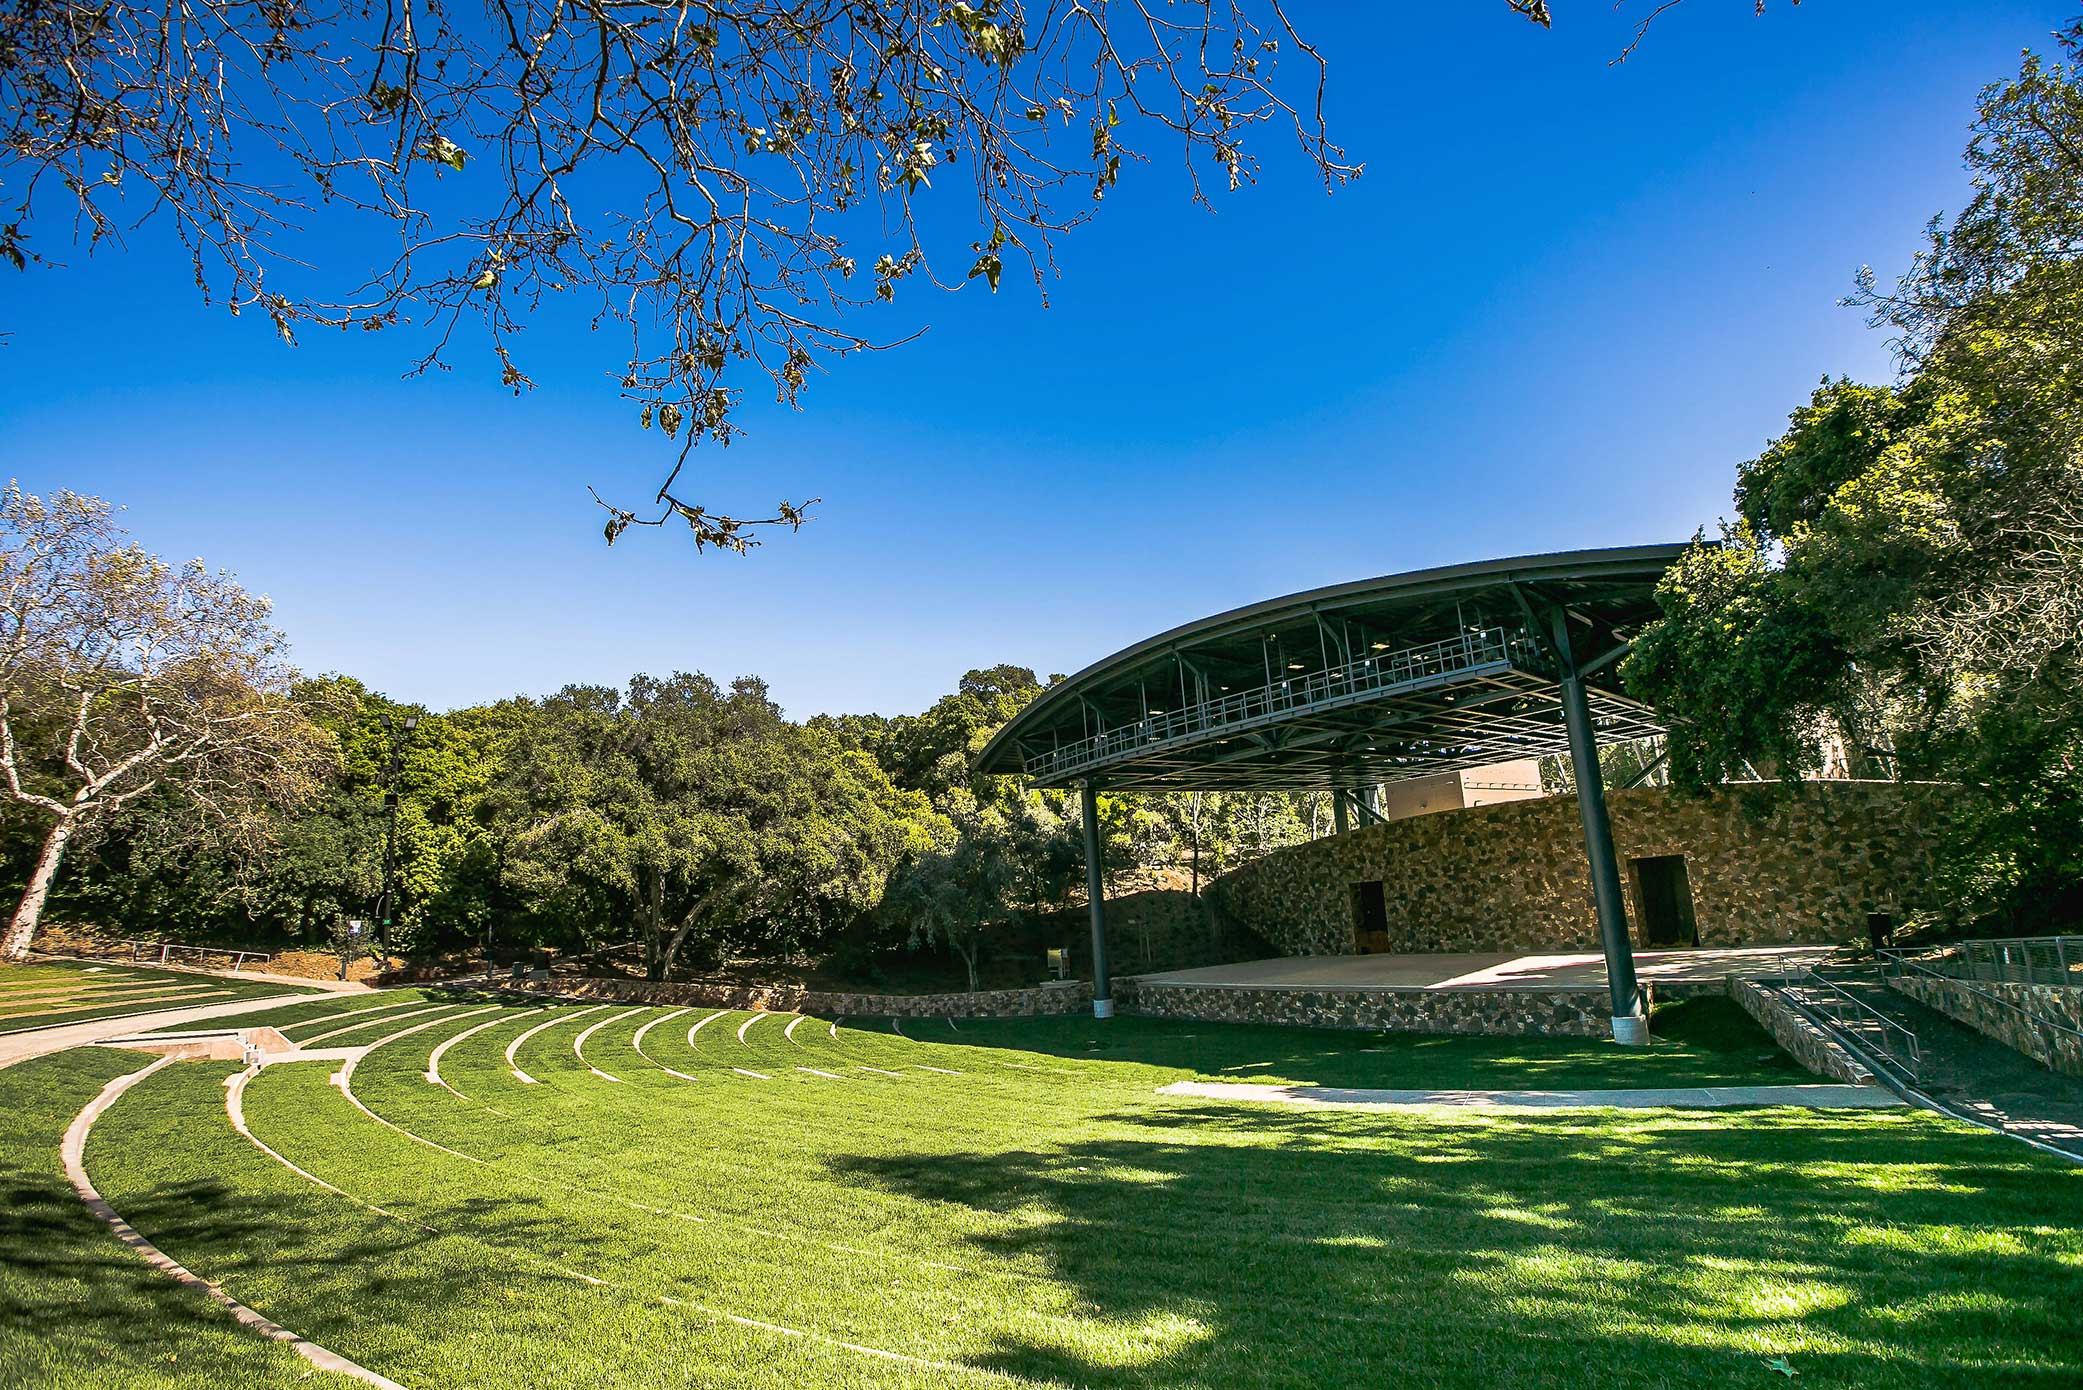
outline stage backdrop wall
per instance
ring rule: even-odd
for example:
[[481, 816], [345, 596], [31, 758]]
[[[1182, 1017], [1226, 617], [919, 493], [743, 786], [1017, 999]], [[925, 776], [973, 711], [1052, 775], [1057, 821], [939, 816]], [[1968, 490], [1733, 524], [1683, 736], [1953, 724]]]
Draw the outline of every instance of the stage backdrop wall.
[[[1577, 807], [1573, 797], [1559, 796], [1423, 815], [1324, 838], [1275, 853], [1218, 879], [1205, 891], [1212, 908], [1292, 955], [1353, 953], [1356, 885], [1379, 880], [1387, 919], [1387, 949], [1397, 952], [1595, 950], [1596, 923]], [[1635, 944], [1645, 946], [1633, 858], [1683, 855], [1700, 946], [1725, 946], [1838, 941], [1866, 934], [1868, 913], [1926, 907], [1932, 852], [1959, 789], [1937, 785], [1836, 781], [1731, 785], [1703, 798], [1646, 787], [1608, 793], [1610, 813]]]

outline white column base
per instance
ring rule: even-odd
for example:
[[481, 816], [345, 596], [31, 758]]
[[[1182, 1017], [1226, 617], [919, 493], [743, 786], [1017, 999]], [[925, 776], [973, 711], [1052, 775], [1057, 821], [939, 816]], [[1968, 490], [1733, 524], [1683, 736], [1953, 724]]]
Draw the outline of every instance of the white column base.
[[1114, 1001], [1110, 998], [1105, 1000], [1095, 999], [1092, 1006], [1095, 1019], [1108, 1019], [1114, 1017]]
[[1616, 1043], [1628, 1046], [1647, 1046], [1650, 1040], [1647, 1019], [1640, 1015], [1627, 1016], [1615, 1016], [1611, 1018], [1612, 1036]]

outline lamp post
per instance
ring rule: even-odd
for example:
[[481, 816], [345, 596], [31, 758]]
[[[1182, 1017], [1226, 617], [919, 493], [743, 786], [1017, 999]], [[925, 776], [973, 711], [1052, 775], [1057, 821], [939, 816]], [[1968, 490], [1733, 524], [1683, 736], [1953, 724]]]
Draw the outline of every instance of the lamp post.
[[[375, 915], [382, 948], [386, 957], [390, 954], [394, 891], [396, 838], [399, 800], [396, 785], [402, 762], [402, 740], [394, 726], [391, 714], [386, 711], [379, 715], [387, 736], [388, 756], [386, 768], [384, 802], [387, 820], [382, 882]], [[418, 715], [406, 715], [402, 722], [403, 733], [408, 735], [417, 728]]]
[[341, 938], [340, 957], [340, 979], [344, 982], [350, 978], [350, 970], [362, 929], [363, 923], [358, 920], [349, 920], [345, 923]]

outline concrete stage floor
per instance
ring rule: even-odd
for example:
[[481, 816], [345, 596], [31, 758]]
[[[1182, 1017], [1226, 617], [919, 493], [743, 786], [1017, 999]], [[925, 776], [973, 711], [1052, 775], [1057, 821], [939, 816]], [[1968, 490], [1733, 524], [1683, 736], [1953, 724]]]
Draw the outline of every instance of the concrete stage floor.
[[[1539, 955], [1457, 953], [1287, 957], [1140, 975], [1149, 982], [1253, 988], [1385, 988], [1480, 989], [1602, 986], [1605, 982], [1604, 958], [1597, 952]], [[1834, 949], [1829, 945], [1636, 951], [1637, 978], [1647, 983], [1707, 982], [1735, 976], [1777, 974], [1784, 965], [1810, 966], [1826, 959]]]

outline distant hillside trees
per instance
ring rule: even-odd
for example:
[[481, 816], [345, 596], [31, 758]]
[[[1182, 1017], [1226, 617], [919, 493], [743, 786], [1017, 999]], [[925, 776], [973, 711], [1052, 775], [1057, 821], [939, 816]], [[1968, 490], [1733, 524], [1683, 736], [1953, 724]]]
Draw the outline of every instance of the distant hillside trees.
[[[783, 718], [761, 681], [745, 677], [725, 687], [701, 675], [635, 676], [626, 687], [573, 686], [541, 699], [517, 698], [438, 714], [396, 702], [343, 675], [276, 682], [274, 707], [321, 750], [300, 796], [249, 796], [236, 834], [210, 831], [172, 786], [158, 785], [89, 837], [72, 869], [48, 884], [64, 916], [145, 935], [246, 944], [327, 944], [345, 919], [371, 915], [381, 884], [388, 765], [398, 752], [397, 902], [390, 939], [406, 955], [554, 948], [566, 952], [618, 951], [653, 979], [741, 959], [835, 954], [861, 969], [906, 950], [948, 951], [975, 977], [998, 928], [1066, 907], [1084, 891], [1083, 846], [1075, 793], [1027, 791], [1013, 779], [975, 776], [970, 761], [997, 729], [1045, 687], [1030, 669], [1003, 665], [966, 672], [955, 689], [918, 715]], [[1101, 795], [1101, 834], [1115, 876], [1191, 865], [1181, 797]], [[1307, 833], [1298, 797], [1204, 797], [1200, 862], [1210, 874]], [[37, 864], [45, 826], [35, 805], [15, 803], [0, 820], [0, 852], [23, 885]]]
[[662, 979], [691, 942], [702, 964], [713, 964], [727, 952], [776, 953], [809, 946], [874, 905], [901, 853], [923, 843], [926, 797], [897, 789], [870, 757], [841, 746], [828, 732], [785, 722], [760, 681], [740, 679], [727, 692], [700, 675], [633, 679], [627, 692], [575, 686], [541, 703], [500, 777], [496, 819], [505, 848], [502, 880], [552, 932], [577, 932], [588, 944], [636, 936], [647, 976]]

